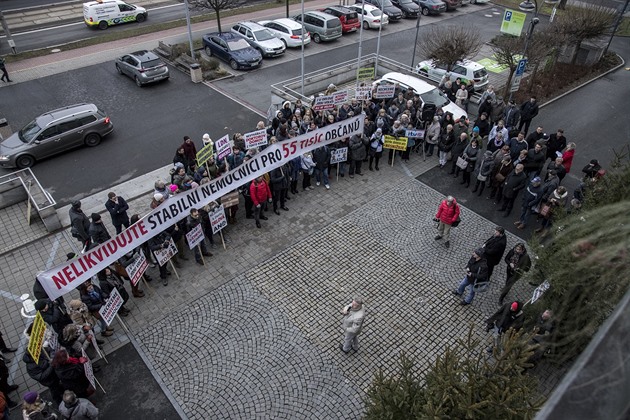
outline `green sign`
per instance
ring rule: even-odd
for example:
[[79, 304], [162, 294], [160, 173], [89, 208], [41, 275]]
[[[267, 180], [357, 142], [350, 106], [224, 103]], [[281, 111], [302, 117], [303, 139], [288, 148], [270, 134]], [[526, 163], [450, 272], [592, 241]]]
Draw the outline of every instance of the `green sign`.
[[213, 143], [211, 142], [200, 150], [197, 153], [196, 157], [198, 166], [201, 166], [205, 164], [210, 158], [213, 154]]
[[504, 13], [502, 22], [500, 30], [503, 33], [516, 36], [520, 36], [526, 19], [527, 14], [522, 12], [506, 9]]
[[371, 80], [374, 76], [374, 67], [365, 67], [363, 68], [359, 68], [357, 72], [359, 81], [360, 80]]

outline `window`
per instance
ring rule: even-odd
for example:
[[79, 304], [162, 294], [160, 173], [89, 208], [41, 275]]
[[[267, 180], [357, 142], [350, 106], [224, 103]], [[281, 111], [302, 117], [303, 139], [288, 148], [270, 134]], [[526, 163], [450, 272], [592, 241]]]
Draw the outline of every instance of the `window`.
[[453, 72], [461, 75], [465, 75], [467, 74], [467, 70], [463, 67], [459, 65], [454, 65], [453, 68]]
[[79, 121], [78, 119], [74, 119], [72, 120], [60, 123], [58, 126], [59, 133], [62, 134], [77, 128], [80, 127]]
[[323, 28], [325, 25], [325, 21], [318, 17], [316, 18], [314, 18], [314, 25]]
[[59, 133], [59, 129], [57, 125], [50, 127], [45, 130], [39, 135], [38, 140], [44, 140], [55, 136]]
[[89, 115], [82, 117], [78, 120], [79, 126], [83, 126], [94, 122], [98, 119], [93, 115]]

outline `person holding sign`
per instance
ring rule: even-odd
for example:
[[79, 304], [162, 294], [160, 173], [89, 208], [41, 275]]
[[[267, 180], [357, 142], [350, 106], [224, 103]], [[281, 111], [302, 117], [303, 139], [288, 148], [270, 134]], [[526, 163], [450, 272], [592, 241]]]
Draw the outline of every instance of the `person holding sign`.
[[377, 128], [375, 132], [370, 139], [369, 162], [369, 170], [373, 172], [373, 162], [375, 162], [375, 167], [376, 171], [379, 171], [379, 166], [378, 168], [379, 161], [382, 155], [384, 140], [383, 130], [381, 128]]
[[113, 327], [107, 325], [100, 315], [99, 310], [105, 303], [104, 295], [101, 288], [93, 284], [90, 280], [80, 286], [80, 297], [82, 302], [85, 303], [93, 317], [97, 319], [101, 328], [101, 335], [105, 337], [112, 335], [114, 330]]
[[84, 363], [88, 362], [88, 359], [84, 357], [75, 358], [70, 356], [65, 348], [61, 347], [56, 352], [52, 362], [52, 365], [56, 373], [65, 389], [73, 391], [76, 395], [82, 398], [87, 398], [92, 395], [95, 391], [85, 374]]
[[269, 219], [264, 215], [264, 205], [265, 201], [272, 202], [272, 196], [268, 184], [264, 181], [262, 176], [259, 176], [251, 183], [250, 188], [250, 195], [252, 200], [255, 207], [254, 216], [257, 228], [261, 228], [260, 219], [265, 220]]
[[[156, 251], [168, 249], [170, 244], [171, 239], [171, 235], [166, 231], [164, 231], [159, 234], [148, 240], [149, 249], [153, 252], [155, 260], [159, 262], [159, 258], [155, 254]], [[162, 265], [158, 264], [160, 276], [163, 282], [164, 286], [168, 285], [167, 275], [170, 275], [171, 273], [168, 269], [166, 263]]]
[[105, 299], [108, 299], [114, 287], [119, 293], [123, 300], [123, 305], [119, 310], [120, 315], [124, 317], [128, 315], [131, 311], [123, 306], [125, 305], [129, 299], [129, 295], [124, 286], [124, 282], [111, 266], [98, 273], [99, 283], [101, 286]]
[[[198, 209], [194, 208], [190, 210], [190, 214], [187, 219], [187, 231], [189, 232], [193, 229], [200, 225], [202, 221]], [[202, 240], [199, 245], [194, 247], [193, 250], [196, 262], [201, 265], [204, 265], [201, 255], [211, 257], [213, 254], [208, 251], [205, 244], [205, 240]]]

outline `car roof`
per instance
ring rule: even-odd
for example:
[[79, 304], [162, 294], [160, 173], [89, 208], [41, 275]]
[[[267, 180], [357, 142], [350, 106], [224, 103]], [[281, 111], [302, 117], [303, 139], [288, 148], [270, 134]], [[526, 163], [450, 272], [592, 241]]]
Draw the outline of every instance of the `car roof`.
[[386, 80], [395, 83], [400, 83], [413, 88], [416, 93], [421, 94], [428, 92], [436, 88], [436, 87], [418, 78], [401, 73], [396, 72], [392, 72], [386, 74], [380, 79], [374, 82], [375, 83], [382, 80]]
[[74, 115], [84, 113], [91, 112], [95, 112], [99, 109], [94, 104], [88, 103], [82, 103], [64, 107], [49, 111], [43, 114], [36, 118], [37, 124], [41, 127], [45, 127], [52, 122]]
[[[375, 9], [381, 10], [379, 8], [373, 5], [367, 3], [363, 3], [364, 6], [366, 11], [372, 11]], [[360, 9], [362, 8], [362, 4], [357, 4], [359, 3], [352, 5], [358, 9]]]
[[320, 17], [326, 19], [339, 19], [336, 17], [331, 15], [324, 12], [316, 11], [307, 11], [303, 14], [308, 15], [312, 15]]
[[297, 29], [302, 27], [301, 24], [292, 19], [286, 18], [278, 18], [278, 19], [267, 21], [265, 22], [274, 22], [280, 24], [289, 28], [290, 29]]
[[218, 37], [226, 41], [230, 41], [234, 40], [245, 39], [242, 35], [236, 33], [230, 32], [210, 32], [212, 33], [207, 33], [205, 36], [209, 37], [214, 36]]
[[266, 29], [265, 27], [255, 22], [249, 21], [242, 21], [236, 23], [246, 27], [251, 30], [261, 30]]
[[327, 6], [323, 8], [326, 9], [331, 9], [336, 10], [342, 13], [353, 13], [355, 12], [347, 7], [336, 5], [330, 5], [332, 6]]
[[141, 51], [136, 51], [129, 54], [130, 55], [135, 57], [141, 61], [141, 62], [145, 62], [157, 59], [159, 59], [159, 57], [154, 53], [150, 51], [144, 50], [139, 50]]
[[478, 70], [485, 67], [483, 65], [477, 62], [469, 60], [464, 60], [460, 62], [463, 65], [473, 70]]

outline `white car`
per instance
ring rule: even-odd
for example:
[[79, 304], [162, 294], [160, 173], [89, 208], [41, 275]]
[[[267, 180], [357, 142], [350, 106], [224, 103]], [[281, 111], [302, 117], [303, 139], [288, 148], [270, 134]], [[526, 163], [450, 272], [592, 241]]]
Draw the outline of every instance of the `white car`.
[[[450, 80], [454, 82], [458, 78], [467, 83], [470, 79], [475, 81], [475, 91], [483, 90], [488, 83], [488, 74], [484, 66], [474, 61], [465, 60], [456, 63], [451, 70]], [[434, 81], [440, 82], [446, 71], [446, 66], [436, 63], [432, 60], [425, 60], [416, 65], [415, 72]]]
[[286, 47], [301, 47], [302, 43], [301, 39], [304, 38], [304, 45], [308, 45], [311, 41], [310, 33], [305, 30], [306, 34], [302, 38], [302, 28], [301, 24], [291, 19], [284, 18], [273, 20], [267, 20], [259, 21], [258, 23], [268, 29], [272, 34], [283, 42]]
[[230, 31], [246, 38], [247, 42], [253, 47], [258, 50], [263, 57], [275, 57], [284, 54], [286, 47], [272, 32], [255, 22], [240, 22], [233, 25]]
[[381, 13], [380, 9], [372, 5], [363, 3], [363, 5], [359, 4], [345, 6], [353, 11], [357, 12], [359, 18], [362, 23], [364, 29], [378, 29], [381, 23], [384, 28], [389, 23], [389, 19], [387, 15]]
[[401, 73], [392, 72], [386, 74], [380, 79], [372, 83], [374, 87], [380, 84], [398, 84], [402, 91], [405, 92], [410, 89], [420, 96], [421, 101], [423, 104], [434, 104], [437, 108], [441, 108], [446, 112], [451, 112], [456, 119], [463, 115], [467, 116], [467, 112], [453, 103], [436, 87], [418, 78]]

